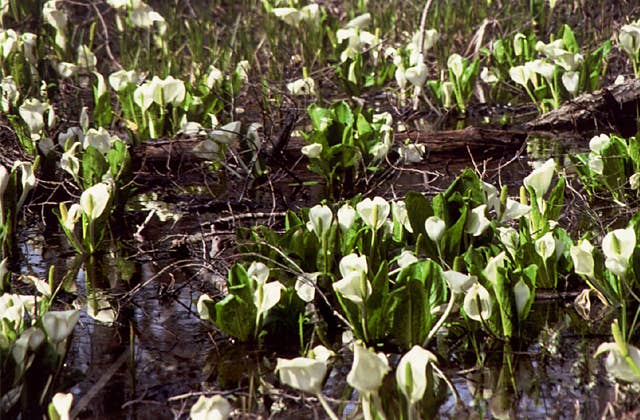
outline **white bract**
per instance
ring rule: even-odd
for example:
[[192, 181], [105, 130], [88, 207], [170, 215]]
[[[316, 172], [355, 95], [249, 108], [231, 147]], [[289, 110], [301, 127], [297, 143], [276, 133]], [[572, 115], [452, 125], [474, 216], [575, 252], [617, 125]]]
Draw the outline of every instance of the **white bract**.
[[570, 252], [574, 267], [574, 271], [578, 274], [584, 275], [590, 278], [594, 277], [594, 271], [593, 246], [587, 239], [583, 239], [576, 245], [571, 245]]
[[481, 236], [490, 224], [490, 222], [485, 215], [487, 204], [482, 204], [471, 210], [471, 212], [468, 217], [466, 221], [465, 228], [465, 232], [473, 235], [474, 236]]
[[288, 91], [293, 95], [316, 95], [315, 86], [315, 82], [313, 78], [307, 77], [306, 78], [302, 78], [286, 84], [286, 86]]
[[447, 62], [447, 66], [449, 70], [453, 73], [456, 79], [460, 79], [464, 70], [464, 66], [463, 59], [459, 54], [455, 53], [450, 55]]
[[[615, 378], [623, 381], [635, 383], [640, 382], [640, 355], [640, 351], [637, 347], [625, 343], [626, 349], [631, 360], [629, 361], [624, 358], [623, 353], [615, 341], [614, 342], [602, 343], [598, 348], [594, 356], [595, 357], [603, 353], [608, 353], [607, 357], [605, 360], [605, 366], [608, 372]], [[632, 366], [628, 363], [632, 363], [636, 366]]]
[[373, 199], [367, 198], [359, 202], [356, 206], [357, 212], [366, 225], [376, 230], [384, 225], [390, 212], [390, 206], [388, 202], [381, 197], [377, 196]]
[[408, 80], [412, 85], [416, 87], [420, 87], [424, 86], [428, 76], [428, 69], [424, 62], [420, 53], [417, 63], [413, 66], [408, 68], [404, 73], [404, 77], [395, 77], [399, 85], [404, 84], [403, 79]]
[[541, 200], [548, 190], [554, 173], [556, 165], [554, 159], [549, 159], [537, 168], [532, 171], [529, 175], [524, 178], [523, 184], [528, 188], [533, 189], [539, 201]]
[[63, 10], [58, 10], [56, 6], [58, 2], [57, 0], [50, 0], [45, 3], [42, 8], [42, 14], [46, 22], [54, 28], [56, 32], [55, 41], [56, 45], [63, 50], [66, 50], [67, 38], [67, 26], [68, 20], [67, 16]]
[[8, 29], [6, 30], [0, 29], [0, 50], [2, 57], [6, 59], [13, 52], [17, 51], [18, 47], [18, 36], [16, 32], [12, 29]]
[[61, 311], [53, 311], [47, 312], [43, 315], [42, 320], [43, 326], [50, 342], [56, 344], [61, 342], [69, 336], [73, 330], [80, 316], [80, 311], [73, 309], [75, 310]]
[[397, 263], [400, 268], [403, 268], [418, 261], [418, 259], [412, 251], [408, 250], [403, 250], [397, 260]]
[[347, 376], [347, 380], [348, 384], [360, 392], [365, 394], [376, 392], [382, 384], [383, 379], [390, 370], [386, 356], [382, 353], [375, 353], [369, 350], [360, 342], [354, 343], [354, 360], [350, 371]]
[[33, 139], [37, 139], [40, 138], [40, 134], [44, 127], [44, 115], [47, 111], [51, 112], [51, 107], [48, 103], [44, 103], [35, 98], [26, 99], [19, 108], [19, 113], [21, 117], [27, 125]]
[[80, 205], [84, 213], [90, 220], [95, 221], [103, 214], [111, 197], [112, 188], [110, 184], [104, 183], [99, 183], [84, 191], [81, 195], [80, 200]]
[[342, 232], [349, 230], [353, 224], [355, 220], [356, 214], [356, 210], [352, 206], [345, 202], [338, 210], [337, 214], [338, 224]]
[[149, 29], [155, 24], [159, 34], [161, 35], [165, 33], [167, 26], [164, 18], [149, 6], [141, 1], [136, 1], [134, 7], [129, 12], [129, 18], [132, 26], [142, 28]]
[[120, 70], [110, 74], [108, 78], [109, 84], [115, 92], [120, 92], [124, 90], [128, 87], [137, 84], [139, 81], [139, 76], [135, 70]]
[[374, 45], [377, 41], [375, 35], [369, 32], [356, 27], [347, 27], [342, 29], [338, 29], [336, 33], [336, 38], [339, 44], [346, 40], [347, 40], [347, 47], [342, 52], [340, 56], [341, 62], [345, 62], [349, 59], [354, 59], [356, 55], [360, 53], [364, 49], [365, 45], [368, 46]]
[[97, 63], [97, 59], [94, 53], [90, 50], [88, 46], [84, 45], [80, 45], [77, 50], [77, 61], [76, 63], [79, 68], [91, 71], [96, 67]]
[[516, 200], [510, 199], [512, 198], [507, 198], [503, 212], [500, 214], [498, 209], [498, 222], [507, 222], [514, 219], [517, 219], [527, 214], [531, 211], [531, 207], [527, 205], [523, 204]]
[[636, 246], [636, 236], [633, 227], [615, 230], [607, 234], [602, 241], [602, 248], [606, 258], [605, 265], [611, 272], [619, 276], [624, 276], [627, 270], [629, 260]]
[[463, 303], [463, 307], [468, 317], [476, 321], [480, 322], [483, 320], [488, 320], [491, 315], [492, 309], [492, 299], [487, 289], [478, 282], [476, 282], [466, 291]]
[[555, 251], [555, 239], [554, 239], [551, 231], [550, 231], [535, 241], [535, 249], [539, 256], [545, 261], [553, 255]]
[[511, 79], [516, 83], [525, 87], [526, 88], [529, 81], [531, 81], [535, 76], [533, 71], [530, 66], [519, 65], [509, 69], [509, 74]]
[[234, 121], [224, 125], [213, 130], [210, 135], [212, 139], [218, 142], [225, 144], [229, 144], [233, 142], [239, 138], [241, 130], [242, 124], [240, 121]]
[[573, 95], [577, 93], [579, 85], [579, 73], [574, 71], [570, 71], [564, 73], [561, 78], [563, 84], [567, 91]]
[[154, 76], [151, 81], [148, 81], [139, 86], [134, 93], [134, 101], [145, 113], [153, 102], [163, 107], [170, 104], [175, 107], [181, 105], [185, 98], [186, 94], [186, 89], [183, 81], [173, 78], [171, 75], [164, 79]]
[[116, 140], [120, 140], [116, 136], [112, 136], [104, 127], [100, 127], [97, 129], [89, 129], [84, 136], [83, 140], [82, 145], [85, 150], [90, 146], [94, 147], [104, 155], [106, 155], [111, 149], [113, 144]]
[[426, 368], [428, 363], [436, 363], [438, 358], [429, 351], [415, 344], [401, 359], [396, 369], [396, 381], [400, 390], [411, 404], [415, 404], [422, 399], [426, 390], [427, 384]]
[[279, 375], [280, 382], [284, 384], [305, 392], [316, 394], [320, 393], [323, 380], [328, 366], [325, 362], [315, 359], [303, 357], [298, 357], [293, 359], [286, 359], [278, 358], [277, 361], [276, 371]]
[[421, 162], [426, 154], [426, 144], [409, 143], [411, 144], [404, 144], [399, 147], [398, 151], [402, 159], [406, 163], [417, 163]]
[[392, 202], [392, 217], [409, 232], [412, 233], [413, 231], [412, 227], [410, 223], [409, 216], [407, 211], [405, 202], [401, 200]]
[[301, 148], [301, 153], [311, 159], [318, 158], [319, 158], [321, 154], [323, 149], [323, 145], [320, 143], [312, 143]]
[[312, 273], [305, 273], [298, 276], [295, 283], [294, 288], [298, 296], [302, 300], [308, 303], [313, 301], [315, 296], [315, 286], [318, 276], [322, 273], [316, 272]]
[[497, 75], [494, 70], [490, 69], [487, 67], [483, 67], [480, 73], [480, 79], [484, 82], [488, 84], [494, 84], [498, 82], [499, 81], [499, 77]]
[[600, 134], [592, 137], [589, 142], [589, 146], [590, 150], [594, 153], [601, 153], [604, 148], [609, 144], [611, 139], [608, 135], [604, 134]]
[[333, 214], [331, 210], [328, 206], [324, 205], [316, 205], [309, 210], [309, 220], [306, 225], [308, 230], [314, 232], [319, 239], [322, 239], [323, 235], [330, 229], [332, 222], [333, 218]]
[[445, 222], [437, 216], [431, 216], [425, 220], [425, 229], [428, 236], [432, 241], [438, 244], [444, 233], [446, 228]]
[[0, 109], [6, 113], [10, 112], [10, 108], [15, 106], [17, 102], [20, 97], [20, 93], [17, 85], [14, 80], [12, 76], [8, 76], [3, 78], [0, 82], [0, 88], [2, 92], [1, 104]]
[[499, 273], [498, 268], [504, 268], [507, 261], [507, 256], [504, 251], [493, 257], [488, 261], [486, 266], [482, 273], [492, 284], [496, 285]]
[[207, 397], [202, 394], [190, 410], [190, 420], [225, 420], [230, 416], [232, 409], [231, 404], [221, 395], [216, 395], [212, 397]]
[[451, 270], [442, 272], [442, 274], [450, 289], [454, 293], [458, 294], [462, 294], [466, 293], [469, 288], [477, 282], [477, 277], [470, 275]]
[[630, 23], [621, 27], [620, 32], [618, 36], [618, 42], [622, 49], [626, 52], [633, 57], [637, 57], [640, 52], [640, 20]]
[[202, 294], [199, 298], [196, 305], [197, 311], [201, 320], [208, 320], [212, 319], [207, 304], [213, 304], [214, 302], [208, 294]]
[[333, 289], [343, 297], [359, 305], [363, 305], [364, 301], [372, 292], [372, 287], [366, 276], [368, 269], [366, 257], [352, 253], [342, 258], [339, 264], [340, 271], [343, 278], [332, 285]]
[[523, 312], [531, 296], [531, 292], [529, 288], [521, 278], [514, 286], [513, 290], [515, 298], [516, 308], [519, 316], [521, 317], [523, 316]]
[[70, 412], [73, 401], [73, 394], [69, 393], [56, 393], [53, 397], [51, 403], [59, 417], [59, 420], [70, 420]]

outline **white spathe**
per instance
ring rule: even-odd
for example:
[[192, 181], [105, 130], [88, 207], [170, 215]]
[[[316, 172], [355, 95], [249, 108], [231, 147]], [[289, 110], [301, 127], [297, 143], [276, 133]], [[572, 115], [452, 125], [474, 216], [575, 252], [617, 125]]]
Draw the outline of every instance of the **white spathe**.
[[326, 362], [311, 358], [302, 357], [298, 357], [293, 359], [288, 359], [278, 358], [277, 361], [276, 371], [279, 375], [280, 382], [284, 384], [305, 392], [316, 394], [320, 393], [322, 385], [327, 368]]
[[426, 368], [428, 363], [436, 363], [437, 359], [435, 355], [429, 351], [415, 344], [401, 359], [396, 369], [396, 381], [400, 390], [411, 404], [414, 404], [422, 399], [426, 390], [427, 384]]
[[387, 358], [383, 353], [376, 353], [367, 349], [361, 342], [354, 343], [354, 358], [351, 370], [348, 374], [347, 379], [348, 384], [363, 394], [376, 392], [382, 384], [383, 379], [390, 370]]

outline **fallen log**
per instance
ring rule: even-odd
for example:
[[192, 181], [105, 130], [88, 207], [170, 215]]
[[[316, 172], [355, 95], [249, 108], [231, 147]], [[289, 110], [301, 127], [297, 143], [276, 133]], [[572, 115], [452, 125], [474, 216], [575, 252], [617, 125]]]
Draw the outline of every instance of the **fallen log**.
[[610, 86], [591, 93], [587, 93], [567, 102], [557, 109], [544, 114], [533, 120], [524, 124], [523, 129], [537, 131], [572, 131], [581, 133], [590, 132], [612, 132], [627, 138], [634, 135], [638, 132], [638, 104], [640, 97], [640, 79], [631, 79], [622, 84]]

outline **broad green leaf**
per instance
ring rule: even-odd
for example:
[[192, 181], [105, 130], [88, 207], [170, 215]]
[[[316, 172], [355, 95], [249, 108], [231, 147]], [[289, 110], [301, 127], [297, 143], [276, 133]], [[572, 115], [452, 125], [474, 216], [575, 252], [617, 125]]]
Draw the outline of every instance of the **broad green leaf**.
[[109, 164], [102, 153], [97, 149], [89, 145], [83, 153], [81, 166], [82, 170], [82, 180], [84, 188], [87, 188], [93, 185], [100, 183], [104, 174], [106, 174], [109, 169]]
[[248, 341], [253, 338], [255, 326], [256, 312], [255, 307], [251, 301], [246, 301], [234, 294], [230, 294], [215, 305], [215, 318], [214, 323], [224, 332], [244, 342]]

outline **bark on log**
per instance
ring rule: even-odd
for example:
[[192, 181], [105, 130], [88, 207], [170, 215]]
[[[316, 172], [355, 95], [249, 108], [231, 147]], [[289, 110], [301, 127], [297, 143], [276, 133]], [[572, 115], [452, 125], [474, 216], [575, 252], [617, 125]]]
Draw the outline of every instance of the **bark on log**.
[[450, 130], [430, 132], [422, 132], [418, 131], [396, 134], [396, 138], [404, 142], [407, 138], [412, 142], [426, 144], [428, 153], [450, 153], [461, 152], [466, 154], [467, 150], [489, 154], [503, 152], [507, 150], [516, 150], [520, 148], [526, 139], [527, 135], [526, 131], [519, 129], [499, 129], [476, 127], [471, 126], [460, 130]]
[[637, 133], [638, 102], [640, 97], [640, 79], [632, 79], [622, 84], [607, 87], [592, 93], [584, 94], [566, 103], [559, 108], [549, 112], [524, 125], [524, 129], [538, 131], [572, 131], [581, 133], [594, 131], [613, 132], [625, 137], [630, 137]]

